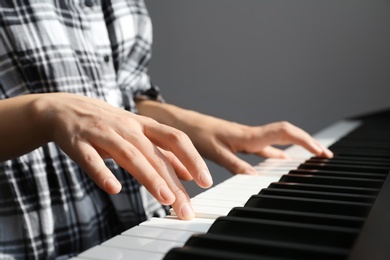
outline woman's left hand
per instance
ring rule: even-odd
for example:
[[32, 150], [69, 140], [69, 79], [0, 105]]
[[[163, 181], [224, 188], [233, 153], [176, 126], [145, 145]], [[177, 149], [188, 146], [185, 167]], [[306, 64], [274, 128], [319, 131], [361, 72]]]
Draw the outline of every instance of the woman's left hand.
[[[254, 168], [248, 163], [238, 157], [237, 153], [255, 154], [263, 157], [282, 158], [288, 158], [287, 154], [282, 150], [274, 147], [271, 145], [297, 145], [301, 146], [317, 156], [331, 158], [334, 154], [323, 146], [306, 132], [290, 123], [286, 122], [277, 122], [268, 124], [261, 126], [248, 126], [206, 115], [193, 111], [183, 109], [175, 106], [149, 101], [144, 101], [140, 108], [141, 112], [158, 120], [159, 121], [180, 129], [188, 135], [201, 155], [217, 163], [226, 168], [234, 174], [241, 173], [251, 173], [256, 174]], [[188, 174], [181, 174], [183, 179]], [[156, 107], [160, 109], [152, 109]]]

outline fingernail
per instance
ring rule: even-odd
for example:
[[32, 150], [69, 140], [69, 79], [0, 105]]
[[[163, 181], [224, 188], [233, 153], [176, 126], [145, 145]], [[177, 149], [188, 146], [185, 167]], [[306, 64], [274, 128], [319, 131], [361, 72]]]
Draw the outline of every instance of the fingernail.
[[212, 186], [213, 182], [211, 175], [208, 170], [202, 170], [200, 174], [200, 180], [203, 185], [207, 187], [208, 187]]
[[163, 204], [170, 205], [174, 202], [175, 198], [175, 196], [170, 189], [166, 186], [162, 186], [159, 191], [160, 192], [160, 196], [163, 198], [164, 202]]
[[188, 219], [186, 220], [193, 219], [195, 214], [194, 213], [193, 209], [192, 208], [188, 202], [186, 202], [182, 204], [180, 208], [180, 212], [183, 219]]
[[115, 194], [120, 192], [121, 188], [121, 185], [119, 181], [113, 178], [109, 178], [105, 180], [104, 184], [105, 190], [111, 194]]

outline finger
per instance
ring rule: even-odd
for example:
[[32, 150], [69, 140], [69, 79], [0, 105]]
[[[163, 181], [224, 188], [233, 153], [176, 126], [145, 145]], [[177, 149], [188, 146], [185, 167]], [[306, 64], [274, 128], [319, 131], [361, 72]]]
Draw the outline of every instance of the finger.
[[171, 152], [160, 149], [162, 150], [160, 150], [169, 161], [176, 173], [176, 174], [179, 178], [180, 179], [185, 181], [189, 181], [193, 180], [193, 178], [189, 172], [176, 156]]
[[263, 150], [257, 153], [260, 156], [268, 158], [274, 158], [287, 159], [291, 158], [282, 150], [271, 146], [266, 146]]
[[169, 187], [174, 194], [176, 199], [172, 205], [172, 207], [181, 219], [192, 219], [194, 216], [194, 212], [190, 202], [190, 198], [188, 194], [182, 184], [178, 178], [177, 174], [174, 169], [170, 162], [164, 155], [159, 148], [158, 148], [153, 144], [144, 136], [143, 136], [134, 140], [134, 144], [142, 153], [157, 172], [166, 182]]
[[120, 183], [108, 168], [105, 164], [103, 160], [96, 150], [88, 143], [80, 142], [78, 145], [78, 149], [74, 150], [79, 152], [71, 156], [84, 170], [91, 179], [102, 189], [106, 192], [110, 194], [115, 194], [119, 193], [122, 187]]
[[107, 147], [107, 151], [116, 162], [128, 171], [161, 203], [165, 205], [171, 205], [181, 219], [192, 219], [195, 215], [190, 203], [190, 198], [178, 178], [172, 166], [169, 161], [154, 144], [141, 133], [130, 137], [132, 144], [119, 135], [114, 135], [110, 138], [105, 140], [104, 146]]
[[178, 130], [168, 126], [159, 124], [151, 124], [144, 128], [145, 135], [155, 144], [165, 150], [171, 151], [180, 161], [188, 170], [194, 180], [200, 187], [207, 188], [211, 186], [213, 182], [210, 173], [206, 164], [203, 159], [197, 151], [188, 136], [182, 132]]
[[[153, 144], [145, 137], [143, 137], [137, 139], [133, 144], [137, 146], [143, 143], [138, 149], [144, 154], [146, 158], [158, 173], [166, 182], [169, 187], [176, 197], [175, 202], [171, 205], [181, 220], [182, 219], [191, 219], [195, 217], [194, 211], [191, 205], [190, 198], [188, 194], [178, 178], [177, 173], [174, 168], [171, 164], [169, 159], [165, 157], [163, 153]], [[180, 168], [180, 164], [184, 168], [184, 172], [188, 172], [183, 165], [179, 161], [178, 165]], [[178, 161], [177, 157], [174, 161]], [[141, 141], [144, 138], [144, 142]], [[167, 154], [171, 154], [168, 151]], [[172, 159], [172, 154], [170, 156]]]
[[115, 133], [108, 133], [99, 137], [99, 143], [94, 144], [101, 150], [103, 150], [122, 167], [130, 173], [161, 203], [165, 205], [171, 205], [176, 200], [175, 196], [170, 188], [163, 178], [158, 174], [154, 168], [140, 151], [132, 144]]
[[333, 158], [334, 155], [332, 151], [331, 151], [327, 148], [321, 144], [317, 141], [316, 140], [314, 141], [318, 144], [317, 145], [321, 147], [323, 152], [321, 152], [323, 153], [317, 156], [319, 156], [327, 158]]
[[279, 123], [274, 123], [264, 126], [265, 139], [263, 138], [265, 145], [276, 144], [284, 145], [288, 144], [292, 144], [299, 145], [303, 147], [312, 153], [316, 155], [322, 155], [325, 149], [305, 131], [287, 122], [277, 122]]

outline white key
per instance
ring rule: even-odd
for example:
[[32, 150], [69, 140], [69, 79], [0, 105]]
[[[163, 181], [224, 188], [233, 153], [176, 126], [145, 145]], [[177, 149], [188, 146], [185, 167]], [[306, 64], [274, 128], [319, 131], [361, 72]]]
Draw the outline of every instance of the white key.
[[202, 192], [205, 194], [218, 194], [218, 193], [235, 195], [246, 194], [253, 194], [253, 192], [259, 191], [258, 187], [254, 187], [246, 189], [233, 189], [226, 187], [218, 187], [218, 188], [207, 190], [209, 191]]
[[167, 217], [163, 218], [153, 218], [140, 224], [140, 226], [147, 226], [164, 228], [168, 229], [181, 230], [185, 230], [193, 232], [202, 233], [206, 233], [214, 221], [215, 220], [209, 219], [207, 219], [195, 218], [191, 220], [180, 220], [176, 217]]
[[193, 198], [192, 197], [191, 202], [193, 206], [196, 205], [210, 206], [217, 207], [222, 207], [227, 208], [225, 207], [231, 208], [239, 206], [243, 206], [245, 203], [244, 201], [240, 201], [222, 200], [217, 200], [198, 198]]
[[257, 167], [267, 167], [270, 169], [274, 169], [290, 167], [290, 169], [293, 167], [295, 167], [302, 163], [303, 160], [301, 159], [280, 159], [276, 160], [271, 158], [272, 159], [267, 159], [266, 161], [262, 162], [257, 165], [253, 166], [256, 168]]
[[[262, 165], [256, 166], [254, 168], [259, 175], [264, 176], [274, 175], [281, 174], [286, 174], [291, 170], [297, 168], [301, 163], [297, 164], [284, 166], [266, 166]], [[304, 161], [303, 159], [302, 161]]]
[[227, 208], [221, 207], [208, 206], [200, 205], [195, 205], [194, 204], [193, 209], [194, 207], [195, 217], [200, 218], [202, 218], [215, 219], [221, 216], [225, 216], [230, 212], [231, 208], [232, 207], [225, 207]]
[[[196, 219], [197, 218], [211, 219], [215, 219], [221, 216], [225, 216], [230, 212], [231, 208], [227, 208], [210, 206], [197, 205], [193, 205], [194, 210]], [[170, 213], [174, 216], [176, 216], [176, 212], [174, 211], [173, 211]]]
[[206, 192], [199, 194], [198, 195], [194, 197], [197, 198], [212, 199], [219, 200], [217, 199], [224, 200], [228, 200], [239, 201], [239, 202], [247, 200], [253, 193], [249, 193], [247, 194], [243, 193], [235, 194], [225, 194], [215, 193], [209, 192], [211, 193], [204, 193]]
[[210, 189], [214, 189], [219, 187], [236, 185], [240, 186], [255, 187], [265, 182], [265, 180], [260, 178], [260, 176], [256, 175], [247, 175], [239, 174], [232, 177], [213, 187]]
[[[249, 190], [247, 189], [254, 190], [258, 190], [257, 185], [249, 185], [242, 183], [224, 182], [226, 183], [222, 183], [210, 189], [211, 190], [227, 189], [232, 190]], [[203, 192], [208, 192], [206, 191], [205, 191]]]
[[84, 259], [107, 260], [107, 259], [114, 260], [130, 260], [134, 259], [153, 260], [159, 260], [163, 258], [165, 254], [135, 250], [129, 250], [121, 248], [117, 248], [104, 246], [95, 246], [82, 253], [78, 256], [80, 259]]
[[175, 241], [185, 243], [188, 239], [193, 233], [193, 232], [181, 230], [166, 229], [158, 227], [140, 226], [136, 226], [122, 233], [122, 235], [127, 236], [140, 237], [151, 238], [159, 240]]
[[210, 190], [210, 191], [199, 194], [193, 198], [195, 199], [208, 200], [206, 199], [213, 200], [220, 200], [236, 202], [241, 202], [245, 201], [251, 196], [258, 193], [261, 189], [257, 188], [258, 189], [250, 190], [232, 190], [228, 189]]
[[102, 243], [103, 246], [112, 247], [117, 247], [127, 249], [134, 249], [142, 251], [161, 253], [168, 252], [171, 248], [184, 245], [183, 243], [172, 241], [157, 240], [149, 238], [137, 237], [133, 237], [120, 235], [112, 238]]
[[225, 181], [227, 183], [235, 183], [239, 184], [239, 183], [256, 186], [257, 185], [266, 185], [272, 182], [277, 181], [279, 180], [278, 176], [268, 176], [254, 175], [250, 175], [238, 174], [233, 177]]
[[258, 165], [269, 166], [282, 166], [291, 165], [293, 166], [297, 164], [301, 163], [302, 159], [298, 158], [281, 159], [279, 158], [267, 158], [266, 160], [258, 164]]

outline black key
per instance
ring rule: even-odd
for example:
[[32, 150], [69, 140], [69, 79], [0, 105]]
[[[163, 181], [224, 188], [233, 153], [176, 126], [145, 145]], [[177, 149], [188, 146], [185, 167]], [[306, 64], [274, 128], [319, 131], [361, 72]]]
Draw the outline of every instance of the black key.
[[228, 216], [233, 216], [245, 218], [261, 219], [276, 220], [290, 222], [311, 224], [315, 224], [325, 226], [333, 226], [355, 228], [360, 228], [364, 223], [365, 219], [364, 217], [350, 216], [345, 216], [332, 214], [316, 213], [306, 212], [290, 211], [282, 209], [255, 208], [241, 207], [235, 207], [229, 212]]
[[307, 183], [289, 182], [285, 182], [279, 181], [281, 182], [275, 182], [270, 184], [269, 187], [274, 188], [286, 189], [291, 190], [299, 190], [316, 191], [336, 193], [345, 193], [350, 194], [365, 195], [376, 196], [380, 189], [378, 188], [367, 188], [348, 186], [338, 186], [332, 185], [314, 184]]
[[362, 203], [341, 201], [336, 201], [316, 199], [300, 198], [293, 198], [280, 196], [262, 195], [252, 195], [243, 207], [264, 208], [274, 209], [281, 208], [285, 210], [303, 212], [307, 212], [320, 213], [341, 215], [350, 216], [359, 216], [363, 217], [367, 215], [371, 208], [371, 204], [366, 203]]
[[390, 151], [390, 144], [388, 140], [382, 140], [384, 139], [378, 140], [369, 140], [366, 138], [361, 139], [363, 138], [353, 140], [352, 138], [348, 139], [341, 140], [331, 145], [331, 148], [335, 149], [342, 148], [352, 148], [364, 150], [378, 149], [382, 150], [386, 150]]
[[377, 166], [388, 167], [390, 170], [390, 161], [374, 161], [366, 160], [359, 158], [361, 159], [344, 158], [341, 157], [329, 159], [327, 158], [323, 158], [313, 157], [306, 161], [308, 163], [323, 163], [327, 165], [345, 165], [345, 164], [358, 166], [356, 165], [367, 166]]
[[334, 247], [330, 247], [307, 245], [289, 242], [270, 241], [266, 240], [247, 238], [242, 237], [239, 239], [230, 236], [214, 234], [200, 234], [192, 236], [186, 243], [185, 246], [194, 247], [219, 251], [242, 254], [241, 259], [248, 257], [246, 256], [268, 257], [272, 257], [285, 259], [341, 259], [345, 258], [347, 254], [347, 250]]
[[366, 157], [361, 157], [363, 156], [358, 157], [350, 156], [341, 156], [335, 155], [332, 159], [328, 159], [320, 157], [312, 157], [312, 159], [319, 160], [340, 160], [340, 161], [344, 160], [356, 162], [369, 163], [377, 163], [381, 164], [382, 163], [387, 164], [390, 162], [387, 157], [385, 160], [384, 158]]
[[373, 173], [381, 173], [386, 174], [390, 171], [388, 167], [376, 166], [368, 166], [348, 165], [333, 165], [329, 164], [311, 163], [304, 163], [299, 166], [298, 169], [308, 169], [321, 170], [336, 171], [355, 172], [360, 173], [358, 172]]
[[240, 238], [249, 238], [273, 241], [297, 243], [312, 245], [317, 245], [333, 247], [350, 248], [357, 236], [359, 229], [340, 227], [333, 227], [308, 224], [284, 222], [285, 221], [263, 220], [234, 217], [219, 217], [209, 229], [208, 233], [212, 234], [227, 235]]
[[239, 259], [250, 260], [277, 260], [274, 258], [266, 257], [262, 258], [255, 256], [245, 255], [242, 253], [236, 253], [226, 252], [222, 250], [215, 250], [205, 249], [196, 247], [184, 246], [186, 247], [174, 248], [172, 249], [165, 255], [164, 260], [183, 260], [181, 259], [190, 260], [210, 259], [217, 260], [235, 260]]
[[259, 194], [270, 195], [280, 196], [295, 197], [308, 198], [319, 199], [334, 200], [339, 201], [362, 202], [372, 204], [375, 200], [376, 196], [367, 195], [363, 195], [344, 193], [327, 192], [319, 191], [295, 190], [288, 189], [272, 188], [265, 188], [260, 191]]
[[380, 189], [384, 181], [378, 180], [370, 180], [359, 178], [351, 178], [335, 177], [313, 176], [309, 176], [293, 174], [289, 174], [287, 175], [283, 175], [280, 180], [282, 182], [304, 183], [311, 184], [316, 184], [336, 186], [347, 186], [365, 188], [369, 188]]
[[386, 159], [389, 160], [390, 159], [390, 155], [388, 152], [374, 151], [369, 151], [371, 152], [365, 151], [361, 151], [353, 149], [349, 149], [345, 148], [347, 149], [343, 149], [333, 150], [331, 149], [333, 153], [337, 156], [350, 156], [354, 157], [371, 158], [378, 158], [386, 160]]
[[316, 176], [335, 177], [353, 178], [374, 179], [385, 181], [383, 180], [386, 178], [387, 174], [380, 173], [376, 173], [354, 172], [350, 172], [344, 171], [346, 172], [339, 171], [323, 170], [305, 169], [299, 168], [301, 169], [289, 171], [289, 174], [304, 175]]

